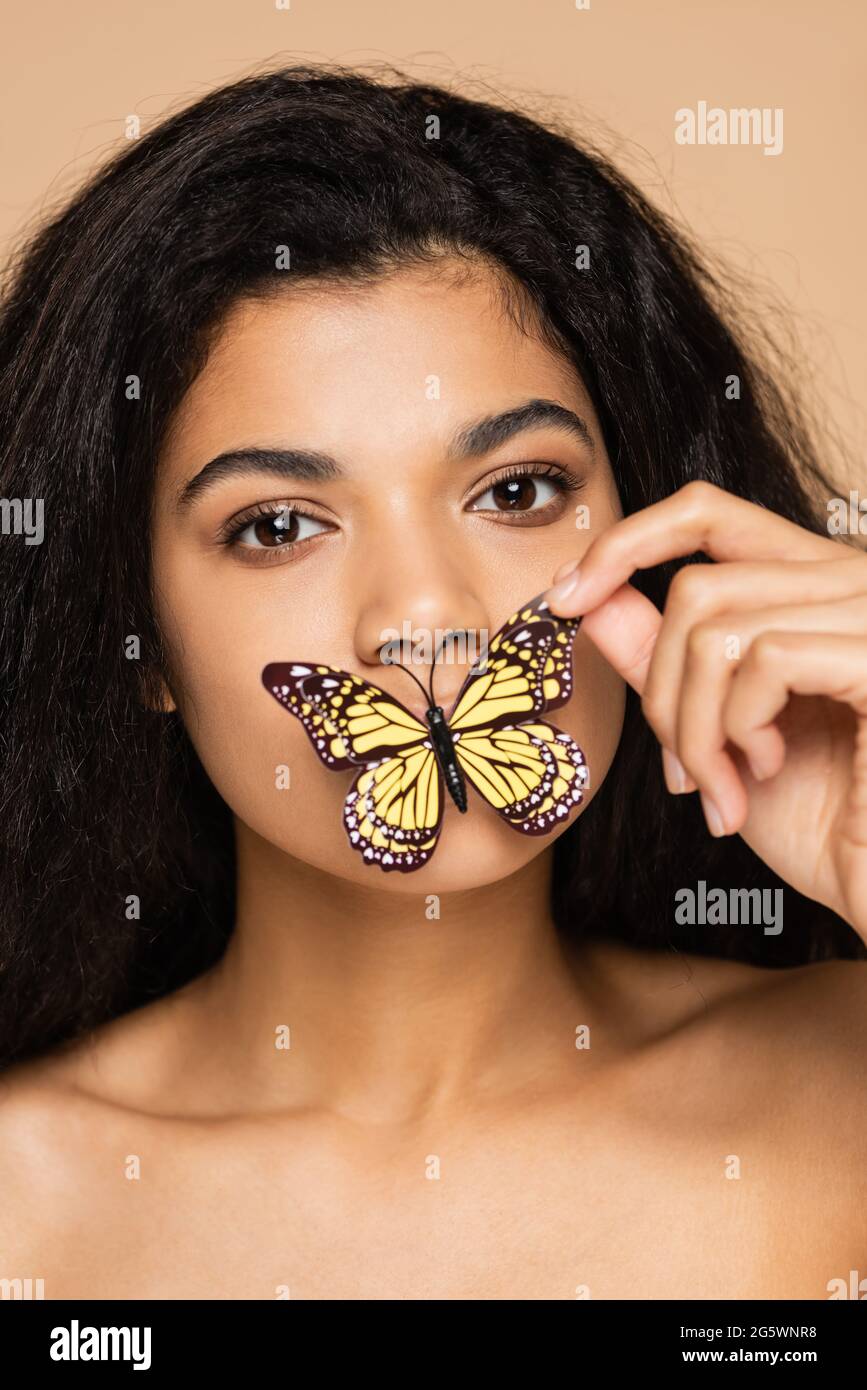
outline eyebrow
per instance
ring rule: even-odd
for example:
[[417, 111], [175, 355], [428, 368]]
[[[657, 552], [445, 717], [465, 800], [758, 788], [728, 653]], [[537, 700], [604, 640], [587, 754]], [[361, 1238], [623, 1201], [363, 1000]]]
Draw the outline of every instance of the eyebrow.
[[[321, 452], [295, 448], [251, 446], [224, 452], [210, 461], [182, 487], [177, 499], [178, 510], [186, 508], [212, 487], [228, 478], [265, 472], [288, 479], [323, 482], [345, 477], [347, 472], [335, 457]], [[593, 453], [595, 446], [589, 427], [581, 416], [556, 402], [540, 398], [535, 398], [522, 405], [481, 419], [457, 430], [446, 448], [446, 459], [452, 461], [483, 456], [522, 432], [545, 427], [558, 429], [576, 438]]]

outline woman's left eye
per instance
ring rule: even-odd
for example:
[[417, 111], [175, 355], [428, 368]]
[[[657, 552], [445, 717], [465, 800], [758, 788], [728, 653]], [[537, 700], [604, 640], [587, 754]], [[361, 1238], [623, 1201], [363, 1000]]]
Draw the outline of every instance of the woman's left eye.
[[563, 497], [565, 493], [577, 490], [582, 485], [578, 480], [559, 470], [544, 473], [517, 469], [507, 475], [500, 478], [474, 500], [470, 509], [476, 511], [493, 511], [516, 514], [545, 511], [551, 507], [551, 503]]

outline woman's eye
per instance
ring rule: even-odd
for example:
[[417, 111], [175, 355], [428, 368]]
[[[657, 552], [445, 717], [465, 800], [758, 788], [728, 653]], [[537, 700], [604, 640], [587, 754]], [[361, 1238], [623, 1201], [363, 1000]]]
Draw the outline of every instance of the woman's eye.
[[472, 510], [495, 510], [515, 513], [539, 510], [563, 492], [563, 484], [544, 476], [528, 473], [499, 480], [474, 501]]
[[285, 508], [278, 512], [260, 515], [235, 531], [232, 538], [235, 543], [255, 549], [264, 548], [273, 549], [300, 541], [328, 529], [325, 523], [303, 513]]

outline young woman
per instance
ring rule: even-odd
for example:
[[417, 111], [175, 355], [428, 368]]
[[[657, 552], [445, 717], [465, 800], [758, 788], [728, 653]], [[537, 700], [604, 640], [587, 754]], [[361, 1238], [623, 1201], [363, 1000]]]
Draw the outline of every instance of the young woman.
[[[2, 1018], [0, 1022], [0, 1278], [43, 1278], [45, 1297], [307, 1299], [829, 1298], [867, 1251], [867, 742], [867, 559], [825, 528], [827, 482], [799, 410], [725, 314], [719, 286], [681, 236], [606, 162], [525, 115], [408, 82], [334, 68], [297, 67], [253, 77], [208, 95], [128, 148], [29, 241], [10, 276], [0, 322], [3, 497], [44, 503], [44, 540], [3, 535]], [[570, 636], [572, 685], [550, 721], [581, 749], [587, 785], [546, 833], [521, 834], [466, 777], [466, 813], [444, 794], [436, 843], [424, 863], [395, 872], [365, 856], [343, 811], [361, 765], [329, 766], [266, 668], [348, 671], [423, 722], [428, 699], [384, 653], [394, 634], [493, 634], [545, 590], [548, 631]], [[472, 669], [472, 652], [445, 652], [436, 665], [435, 701], [448, 715]], [[400, 658], [427, 690], [432, 662]]]

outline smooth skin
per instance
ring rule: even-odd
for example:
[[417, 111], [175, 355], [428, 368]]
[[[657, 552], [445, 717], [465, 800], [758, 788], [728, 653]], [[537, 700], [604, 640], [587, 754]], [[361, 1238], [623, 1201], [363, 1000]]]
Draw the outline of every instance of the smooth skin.
[[[158, 465], [152, 532], [156, 599], [171, 654], [163, 707], [177, 707], [201, 758], [234, 814], [238, 848], [237, 924], [223, 960], [183, 988], [1, 1078], [0, 1103], [0, 1278], [44, 1278], [46, 1297], [296, 1299], [828, 1298], [830, 1281], [867, 1273], [867, 993], [863, 965], [841, 961], [782, 971], [603, 940], [568, 944], [555, 931], [548, 907], [553, 839], [520, 838], [473, 795], [466, 817], [450, 805], [434, 859], [415, 875], [380, 875], [347, 846], [338, 817], [349, 779], [323, 770], [298, 724], [260, 688], [267, 661], [310, 658], [358, 671], [409, 704], [416, 688], [401, 672], [381, 666], [382, 634], [408, 620], [432, 628], [485, 627], [491, 634], [519, 603], [578, 556], [590, 600], [575, 644], [575, 693], [555, 721], [581, 743], [591, 770], [586, 815], [620, 740], [626, 683], [639, 684], [655, 730], [743, 834], [789, 879], [808, 874], [825, 902], [846, 904], [840, 850], [825, 849], [834, 819], [826, 781], [841, 791], [847, 743], [824, 691], [815, 716], [827, 730], [755, 785], [727, 768], [718, 730], [737, 729], [752, 754], [769, 759], [777, 746], [767, 728], [787, 677], [766, 660], [742, 657], [737, 678], [751, 697], [734, 706], [734, 723], [712, 652], [701, 663], [688, 638], [694, 627], [680, 580], [662, 618], [628, 586], [629, 574], [701, 543], [715, 558], [734, 507], [742, 553], [724, 558], [754, 566], [771, 562], [778, 590], [763, 599], [784, 606], [806, 560], [828, 570], [866, 562], [724, 495], [693, 486], [644, 513], [624, 519], [587, 391], [568, 365], [503, 314], [484, 268], [471, 280], [406, 269], [371, 286], [292, 293], [235, 306], [187, 395]], [[180, 506], [180, 496], [212, 458], [229, 449], [280, 444], [331, 453], [344, 476], [292, 482], [261, 470], [225, 476]], [[478, 456], [448, 446], [468, 424], [531, 402], [551, 401], [583, 417], [592, 439], [544, 424], [514, 435]], [[273, 523], [247, 527], [240, 545], [223, 544], [226, 526], [254, 506], [298, 504], [320, 520], [293, 549], [276, 542]], [[851, 594], [823, 592], [819, 623], [815, 584], [799, 605], [806, 633], [862, 640], [842, 626]], [[518, 507], [493, 480], [543, 459], [579, 486], [560, 495], [536, 479], [518, 486]], [[720, 692], [707, 739], [691, 714], [693, 677]], [[725, 592], [725, 629], [747, 634], [753, 616]], [[437, 695], [448, 710], [467, 669], [445, 666]], [[288, 764], [288, 793], [275, 789], [275, 767]], [[575, 528], [576, 504], [588, 506], [589, 530]], [[801, 790], [794, 756], [819, 790]]]

